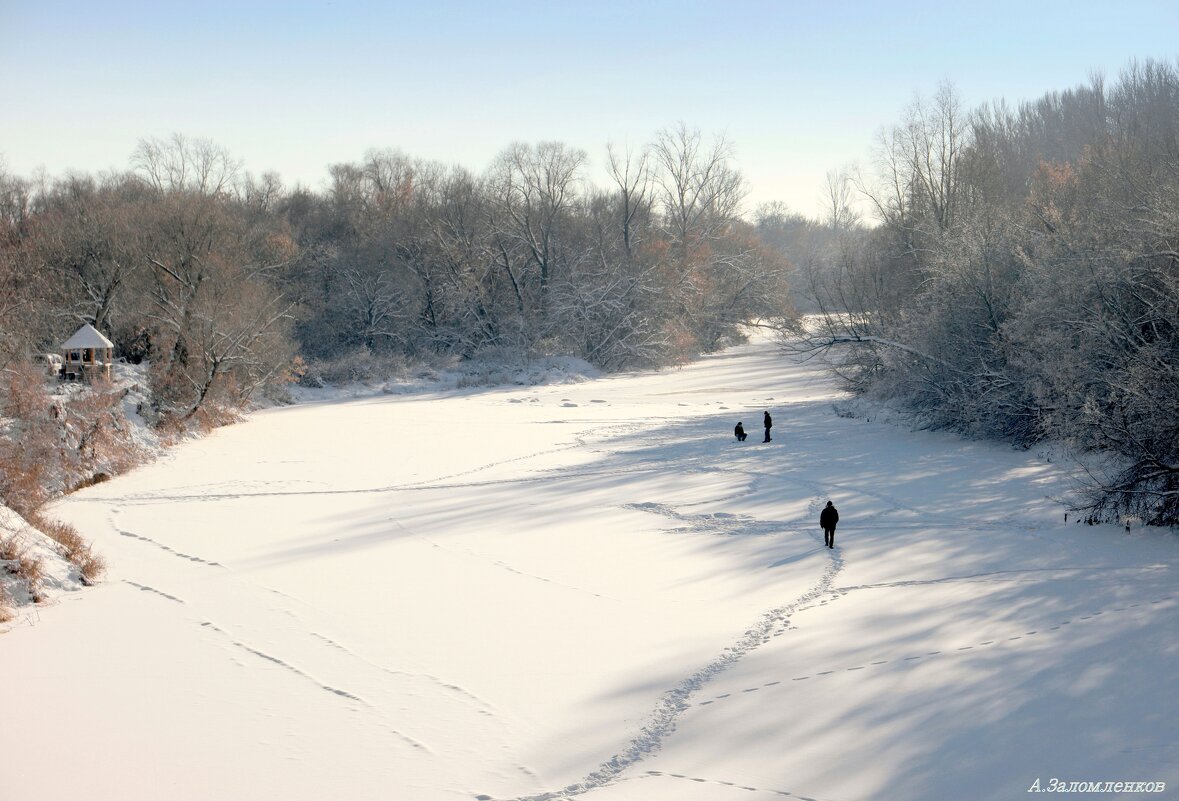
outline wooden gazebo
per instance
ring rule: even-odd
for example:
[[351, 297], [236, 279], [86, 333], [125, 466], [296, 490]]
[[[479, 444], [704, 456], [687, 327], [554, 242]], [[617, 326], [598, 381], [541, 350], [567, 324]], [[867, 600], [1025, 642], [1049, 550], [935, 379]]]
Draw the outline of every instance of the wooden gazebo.
[[63, 362], [60, 374], [62, 378], [73, 380], [101, 376], [110, 380], [114, 344], [91, 325], [85, 324], [60, 346], [63, 356]]

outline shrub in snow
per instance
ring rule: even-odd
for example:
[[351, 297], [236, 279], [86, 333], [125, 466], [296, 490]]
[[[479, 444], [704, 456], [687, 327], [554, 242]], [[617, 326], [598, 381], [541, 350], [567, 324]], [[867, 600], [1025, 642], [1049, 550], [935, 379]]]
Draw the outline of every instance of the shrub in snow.
[[0, 401], [4, 416], [0, 423], [0, 500], [22, 514], [29, 515], [51, 497], [93, 482], [96, 476], [122, 473], [141, 462], [146, 454], [133, 435], [122, 406], [122, 400], [127, 391], [106, 383], [55, 385], [62, 394], [51, 397], [46, 388], [46, 378], [32, 365], [18, 365], [8, 370], [0, 387]]
[[[96, 579], [101, 571], [101, 563], [83, 567], [68, 560], [64, 554], [65, 549], [35, 525], [7, 507], [0, 506], [0, 622], [13, 619], [22, 607], [51, 600], [55, 592], [76, 589]], [[77, 552], [88, 552], [89, 548], [74, 531]]]
[[[896, 401], [937, 427], [1029, 447], [1044, 441], [1066, 444], [1085, 462], [1111, 457], [1108, 471], [1087, 469], [1091, 487], [1080, 507], [1093, 520], [1113, 521], [1134, 515], [1151, 525], [1179, 525], [1179, 277], [1175, 244], [1179, 221], [1179, 171], [1158, 167], [1175, 159], [1161, 144], [1179, 138], [1179, 117], [1173, 113], [1179, 66], [1151, 61], [1132, 64], [1112, 87], [1101, 82], [1013, 110], [981, 109], [966, 126], [952, 88], [942, 87], [932, 104], [916, 103], [882, 142], [879, 182], [865, 184], [882, 225], [850, 228], [833, 218], [809, 256], [798, 238], [812, 307], [825, 310], [806, 337], [811, 350], [844, 349], [837, 368], [853, 390]], [[1009, 159], [995, 154], [1045, 154]]]
[[106, 569], [105, 560], [99, 555], [93, 552], [92, 545], [83, 538], [74, 526], [46, 518], [38, 513], [29, 516], [29, 522], [45, 535], [56, 543], [56, 549], [61, 556], [77, 567], [82, 583], [89, 585], [94, 583]]
[[45, 551], [60, 556], [76, 566], [78, 578], [84, 583], [93, 583], [104, 571], [104, 562], [72, 526], [51, 521], [36, 512], [49, 498], [122, 472], [141, 462], [146, 452], [133, 435], [122, 404], [129, 390], [106, 383], [54, 385], [60, 394], [50, 396], [45, 378], [33, 364], [9, 366], [0, 385], [0, 482], [0, 501], [8, 508], [3, 511], [29, 519], [38, 530], [36, 537], [44, 541], [30, 551], [25, 534], [8, 530], [4, 548], [10, 572], [22, 579], [23, 591], [35, 601], [39, 598]]
[[14, 616], [14, 601], [2, 581], [0, 581], [0, 623], [9, 622]]
[[20, 536], [13, 534], [0, 539], [0, 561], [8, 574], [23, 583], [23, 588], [34, 602], [41, 600], [41, 583], [43, 576], [42, 559], [30, 549]]
[[56, 418], [60, 416], [59, 407], [53, 404], [46, 390], [42, 372], [30, 364], [16, 364], [7, 368], [0, 390], [0, 459], [0, 500], [20, 513], [30, 513], [52, 496], [56, 484], [60, 485], [59, 470], [54, 470], [64, 457], [64, 445]]
[[316, 360], [308, 364], [302, 377], [299, 381], [300, 386], [311, 387], [322, 387], [326, 385], [336, 385], [378, 382], [406, 378], [409, 374], [409, 366], [406, 358], [398, 354], [385, 354], [372, 352], [366, 348], [360, 348], [348, 352], [330, 360]]

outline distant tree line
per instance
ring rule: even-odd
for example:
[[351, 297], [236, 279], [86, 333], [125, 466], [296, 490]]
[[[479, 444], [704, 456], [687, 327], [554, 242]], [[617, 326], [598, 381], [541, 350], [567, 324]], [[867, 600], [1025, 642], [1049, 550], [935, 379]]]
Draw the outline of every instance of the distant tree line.
[[[1179, 71], [1174, 64], [1149, 61], [1130, 65], [1111, 87], [1101, 80], [1013, 107], [995, 103], [966, 113], [949, 87], [911, 107], [901, 123], [881, 135], [877, 164], [864, 175], [831, 177], [827, 219], [815, 224], [766, 209], [757, 223], [765, 239], [780, 239], [796, 263], [795, 286], [805, 297], [799, 306], [819, 313], [809, 328], [806, 348], [838, 349], [837, 368], [852, 388], [910, 409], [938, 427], [1028, 445], [1047, 439], [1071, 443], [1093, 474], [1087, 508], [1094, 519], [1135, 516], [1156, 524], [1179, 524]], [[859, 188], [870, 201], [878, 226], [863, 226], [851, 210], [851, 188]], [[1115, 467], [1103, 463], [1102, 454], [1116, 454]]]
[[513, 144], [483, 173], [414, 159], [395, 151], [371, 151], [361, 162], [332, 165], [327, 191], [285, 188], [277, 175], [249, 176], [229, 153], [211, 142], [181, 136], [140, 142], [126, 173], [29, 180], [0, 171], [0, 369], [52, 349], [81, 323], [90, 322], [114, 339], [120, 357], [149, 363], [156, 413], [177, 422], [240, 406], [259, 389], [309, 369], [379, 370], [399, 360], [572, 354], [607, 370], [667, 364], [733, 342], [745, 320], [783, 313], [786, 295], [785, 263], [738, 214], [745, 188], [726, 144], [681, 125], [663, 131], [642, 150], [607, 153], [609, 186], [594, 186], [587, 178], [587, 153], [560, 143]]

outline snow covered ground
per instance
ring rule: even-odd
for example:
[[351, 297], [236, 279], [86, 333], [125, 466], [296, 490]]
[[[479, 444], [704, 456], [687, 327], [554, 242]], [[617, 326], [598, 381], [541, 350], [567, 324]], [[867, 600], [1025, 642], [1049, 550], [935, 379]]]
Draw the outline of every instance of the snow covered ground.
[[[56, 543], [14, 511], [0, 505], [0, 542], [10, 542], [16, 551], [18, 559], [4, 561], [0, 555], [0, 598], [10, 599], [12, 605], [6, 611], [19, 619], [0, 623], [0, 635], [16, 625], [32, 625], [40, 620], [41, 607], [55, 604], [60, 594], [83, 590], [84, 584], [79, 569], [60, 555]], [[38, 563], [41, 576], [35, 596], [29, 592], [28, 583], [18, 573], [16, 562], [21, 555]], [[33, 605], [40, 599], [41, 606]]]
[[[1179, 547], [1170, 533], [1067, 524], [1055, 498], [1068, 490], [1066, 473], [1029, 453], [837, 416], [838, 393], [816, 365], [790, 363], [769, 342], [754, 342], [679, 370], [555, 386], [383, 396], [270, 410], [171, 452], [157, 463], [61, 500], [52, 512], [92, 537], [111, 567], [104, 585], [72, 594], [0, 637], [0, 797], [101, 801], [241, 799], [490, 799], [701, 800], [931, 801], [1023, 798], [1036, 781], [1166, 781], [1167, 792], [1116, 797], [1175, 797], [1179, 786], [1179, 592], [1175, 588]], [[824, 549], [816, 517], [828, 498], [842, 513], [835, 550]], [[775, 415], [774, 442], [760, 443], [763, 409]], [[740, 419], [751, 437], [739, 445], [730, 431]]]

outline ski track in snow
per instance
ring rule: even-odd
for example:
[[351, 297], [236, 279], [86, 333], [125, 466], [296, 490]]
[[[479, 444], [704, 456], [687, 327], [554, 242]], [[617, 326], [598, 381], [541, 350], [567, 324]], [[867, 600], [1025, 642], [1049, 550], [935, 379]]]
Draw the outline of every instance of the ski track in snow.
[[[560, 453], [579, 450], [624, 457], [629, 454], [624, 450], [595, 447], [589, 440], [640, 431], [652, 421], [647, 418], [633, 418], [620, 425], [614, 420], [608, 425], [594, 426], [574, 436], [572, 443], [490, 462], [465, 470], [414, 482], [368, 487], [327, 489], [262, 489], [251, 492], [215, 492], [212, 488], [227, 486], [240, 487], [235, 484], [205, 485], [187, 488], [189, 492], [165, 491], [138, 493], [121, 496], [76, 497], [73, 502], [130, 505], [155, 504], [161, 501], [177, 502], [218, 501], [250, 498], [340, 496], [460, 489], [583, 480], [587, 478], [647, 473], [660, 473], [666, 469], [666, 464], [650, 464], [646, 459], [631, 467], [589, 468], [541, 468], [525, 475], [479, 481], [460, 481], [456, 480], [515, 463], [521, 463]], [[690, 466], [700, 461], [700, 457], [686, 457], [677, 464], [685, 471], [732, 473], [731, 469], [711, 465], [704, 467]], [[293, 482], [243, 482], [248, 486], [252, 484], [263, 486], [273, 483], [284, 484]], [[166, 550], [172, 550], [147, 538], [139, 537]], [[140, 537], [132, 533], [119, 531], [127, 536]], [[657, 418], [661, 423], [672, 422], [664, 418]], [[751, 489], [741, 495], [751, 494], [756, 490]], [[755, 477], [761, 474], [750, 472]]]
[[[228, 632], [208, 620], [198, 623], [201, 627], [218, 634], [225, 638], [234, 646], [282, 668], [312, 683], [318, 687], [336, 696], [356, 702], [372, 710], [372, 705], [353, 693], [321, 682], [303, 670], [276, 656], [237, 639]], [[122, 582], [141, 591], [150, 593], [181, 605], [187, 605], [186, 601], [176, 596], [153, 587], [135, 582], [124, 578]], [[397, 731], [398, 735], [418, 748], [426, 748], [423, 744]], [[326, 638], [311, 634], [342, 650], [346, 650]]]
[[[380, 711], [375, 706], [349, 691], [324, 683], [310, 674], [278, 657], [236, 639], [228, 632], [209, 621], [203, 621], [200, 626], [223, 637], [235, 647], [286, 670], [334, 696], [359, 705], [370, 713], [379, 715]], [[432, 753], [431, 749], [424, 743], [386, 724], [383, 729], [413, 748], [428, 753]]]
[[[446, 681], [436, 676], [427, 673], [415, 672], [393, 669], [372, 661], [356, 653], [347, 647], [326, 636], [308, 629], [308, 635], [321, 641], [329, 647], [345, 653], [350, 657], [386, 674], [402, 678], [423, 679], [451, 692], [456, 693], [476, 703], [481, 709], [481, 714], [488, 716], [496, 716], [495, 708], [482, 698], [460, 686]], [[292, 613], [287, 612], [293, 617], [298, 618]]]
[[[429, 674], [392, 669], [364, 658], [340, 643], [311, 629], [294, 611], [284, 606], [270, 610], [289, 618], [297, 624], [297, 630], [324, 646], [357, 662], [391, 676], [425, 680], [476, 704], [482, 716], [499, 719], [493, 705], [464, 688]], [[199, 620], [199, 627], [220, 635], [236, 648], [284, 669], [337, 697], [360, 704], [369, 712], [380, 715], [381, 710], [354, 693], [321, 681], [302, 669], [267, 651], [249, 644], [209, 620]], [[148, 545], [188, 563], [224, 568], [223, 565], [179, 552], [150, 538], [136, 534], [119, 526], [115, 520], [116, 508], [109, 517], [112, 526], [117, 533]], [[122, 583], [163, 598], [180, 605], [189, 605], [182, 598], [154, 587], [122, 578]], [[258, 590], [299, 603], [303, 602], [287, 594], [270, 588], [244, 584], [227, 572], [230, 579], [238, 585], [240, 591], [248, 592]], [[389, 732], [416, 749], [433, 753], [426, 744], [394, 728], [386, 727]]]
[[[340, 697], [358, 702], [370, 708], [372, 706], [357, 695], [319, 681], [303, 670], [274, 655], [239, 640], [225, 630], [210, 621], [204, 620], [199, 625], [228, 639], [232, 645], [269, 662], [277, 665], [313, 683], [320, 688]], [[181, 605], [187, 605], [186, 601], [172, 594], [147, 585], [123, 578], [121, 582], [142, 591], [150, 593]], [[334, 646], [340, 647], [326, 638], [319, 637]], [[314, 634], [309, 632], [313, 636], [320, 636]]]
[[285, 669], [313, 683], [322, 689], [337, 696], [361, 703], [371, 709], [371, 705], [359, 697], [347, 691], [322, 683], [304, 671], [280, 658], [238, 640], [226, 631], [209, 621], [203, 621], [200, 625], [227, 638], [233, 645]]
[[222, 564], [175, 550], [169, 546], [147, 537], [122, 528], [114, 520], [113, 515], [111, 519], [113, 528], [119, 535], [143, 542], [170, 554], [179, 559], [211, 567], [224, 568]]
[[79, 498], [78, 501], [96, 503], [117, 503], [125, 505], [146, 504], [155, 504], [161, 501], [187, 502], [192, 501], [218, 501], [247, 498], [332, 496], [378, 494], [427, 490], [453, 489], [523, 483], [537, 483], [551, 480], [551, 476], [544, 473], [519, 478], [470, 482], [456, 482], [455, 479], [476, 474], [512, 463], [531, 460], [580, 448], [582, 443], [575, 442], [567, 445], [491, 462], [463, 471], [414, 482], [373, 487], [328, 489], [286, 490], [263, 490], [252, 492], [210, 492], [208, 487], [190, 488], [190, 492], [180, 494], [175, 491], [140, 493], [116, 497]]
[[[278, 497], [341, 496], [447, 490], [533, 484], [546, 484], [556, 481], [574, 481], [600, 476], [613, 476], [656, 472], [659, 468], [646, 466], [637, 468], [620, 468], [552, 471], [548, 468], [526, 476], [455, 483], [452, 478], [474, 472], [410, 483], [372, 487], [314, 490], [270, 491], [247, 493], [213, 494], [202, 492], [192, 494], [160, 493], [146, 493], [115, 497], [75, 498], [72, 502], [85, 503], [118, 503], [124, 505], [154, 505], [162, 501], [175, 502], [196, 502], [234, 500], [251, 498]], [[542, 452], [508, 461], [517, 461], [542, 455]], [[493, 468], [501, 463], [492, 463], [478, 469], [485, 470]], [[570, 446], [559, 450], [570, 450], [578, 446]]]
[[480, 553], [468, 547], [457, 547], [443, 544], [431, 537], [417, 533], [406, 526], [400, 520], [392, 519], [393, 523], [404, 532], [420, 540], [428, 543], [434, 548], [498, 568], [519, 576], [595, 597], [617, 601], [617, 599], [578, 587], [560, 582], [515, 568], [503, 561]]
[[123, 578], [123, 583], [136, 588], [141, 591], [153, 593], [178, 604], [185, 605], [185, 601], [175, 596], [157, 589], [153, 587], [141, 584]]

